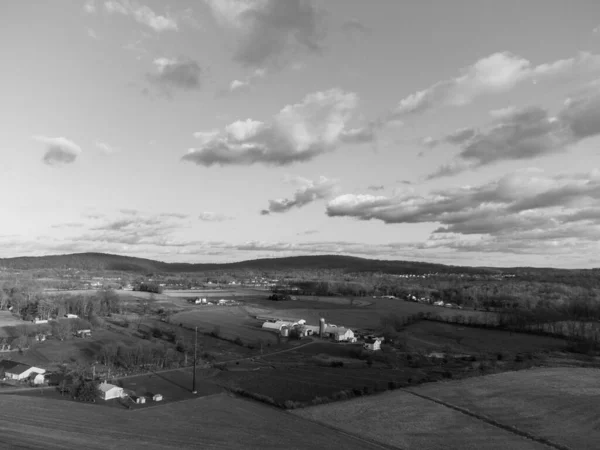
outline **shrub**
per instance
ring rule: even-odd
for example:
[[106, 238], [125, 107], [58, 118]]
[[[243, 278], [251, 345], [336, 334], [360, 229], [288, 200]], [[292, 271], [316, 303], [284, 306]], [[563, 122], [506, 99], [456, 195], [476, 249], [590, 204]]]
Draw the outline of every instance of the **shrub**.
[[393, 390], [397, 389], [397, 383], [395, 381], [392, 381], [388, 382], [388, 388], [389, 390]]
[[240, 346], [244, 346], [244, 344], [240, 337], [239, 336], [235, 338], [233, 342], [237, 345]]
[[160, 339], [163, 335], [163, 331], [162, 333], [161, 329], [156, 327], [152, 331], [152, 336], [155, 338]]
[[331, 363], [331, 367], [343, 367], [344, 365], [343, 361], [332, 361]]

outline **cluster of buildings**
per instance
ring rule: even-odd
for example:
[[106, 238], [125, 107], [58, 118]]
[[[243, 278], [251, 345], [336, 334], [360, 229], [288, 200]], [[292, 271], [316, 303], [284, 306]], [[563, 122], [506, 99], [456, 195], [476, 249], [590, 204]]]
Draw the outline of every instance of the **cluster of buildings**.
[[46, 383], [46, 370], [41, 368], [36, 367], [10, 360], [0, 360], [0, 374], [2, 374], [2, 378], [9, 380], [22, 381], [28, 381], [35, 385], [40, 385]]
[[363, 349], [374, 351], [380, 350], [383, 338], [372, 335], [361, 336], [355, 335], [354, 331], [349, 328], [326, 323], [324, 318], [319, 319], [319, 325], [308, 325], [304, 319], [298, 321], [266, 317], [258, 317], [256, 318], [265, 320], [262, 326], [263, 329], [270, 330], [278, 333], [282, 336], [287, 337], [293, 332], [297, 333], [298, 337], [313, 336], [317, 336], [322, 339], [330, 339], [336, 342], [356, 343], [359, 339], [363, 339]]
[[194, 304], [198, 305], [215, 306], [213, 305], [222, 306], [235, 306], [239, 304], [239, 303], [233, 300], [222, 299], [215, 301], [210, 301], [206, 298], [196, 297], [198, 298], [189, 299], [188, 302]]

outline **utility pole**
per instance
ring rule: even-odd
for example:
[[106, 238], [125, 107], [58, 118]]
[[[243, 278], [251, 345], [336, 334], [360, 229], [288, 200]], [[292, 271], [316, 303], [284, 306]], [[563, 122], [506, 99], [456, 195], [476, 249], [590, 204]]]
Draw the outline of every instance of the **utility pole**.
[[193, 383], [192, 392], [193, 394], [197, 394], [196, 385], [196, 373], [197, 353], [197, 325], [195, 328], [195, 334], [194, 351], [193, 372]]

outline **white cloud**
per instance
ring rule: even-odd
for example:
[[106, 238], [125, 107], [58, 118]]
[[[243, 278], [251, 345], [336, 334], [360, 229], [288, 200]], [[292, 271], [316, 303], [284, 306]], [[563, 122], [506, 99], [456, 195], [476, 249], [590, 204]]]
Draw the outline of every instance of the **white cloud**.
[[59, 166], [72, 163], [74, 162], [82, 151], [80, 147], [75, 143], [67, 138], [61, 137], [35, 136], [32, 138], [46, 145], [46, 151], [43, 157], [43, 162], [48, 165], [55, 166]]
[[209, 222], [221, 222], [234, 219], [231, 217], [220, 213], [205, 211], [200, 214], [198, 218], [202, 221]]
[[245, 81], [241, 81], [236, 79], [231, 82], [229, 89], [231, 92], [245, 88], [249, 87], [249, 82]]
[[301, 178], [291, 178], [290, 181], [300, 185], [299, 189], [293, 195], [292, 199], [282, 198], [269, 200], [269, 208], [261, 211], [263, 215], [273, 213], [282, 213], [287, 212], [293, 208], [300, 208], [318, 200], [330, 197], [337, 190], [337, 180], [332, 180], [322, 176], [317, 181]]
[[315, 52], [320, 50], [320, 43], [323, 37], [319, 14], [310, 0], [205, 0], [219, 25], [234, 33], [236, 41], [236, 48], [234, 58], [243, 65], [253, 67], [260, 67], [279, 63], [290, 54], [299, 51]]
[[178, 31], [178, 23], [176, 18], [168, 14], [166, 16], [157, 14], [149, 7], [145, 5], [141, 5], [135, 1], [123, 0], [110, 0], [104, 2], [104, 9], [110, 14], [119, 14], [131, 17], [139, 23], [147, 26], [157, 32], [161, 32], [170, 30], [174, 31]]
[[93, 29], [89, 28], [87, 28], [87, 35], [91, 38], [97, 40], [99, 40], [99, 37]]
[[[258, 163], [279, 166], [310, 160], [323, 153], [335, 150], [343, 142], [353, 141], [345, 134], [349, 132], [347, 126], [358, 105], [358, 97], [353, 93], [347, 93], [337, 88], [326, 91], [313, 93], [306, 96], [301, 103], [286, 106], [267, 123], [250, 119], [235, 122], [225, 127], [223, 131], [209, 140], [204, 140], [199, 147], [190, 150], [182, 159], [204, 166], [221, 165], [249, 165]], [[362, 134], [358, 136], [364, 141], [366, 137]]]
[[92, 14], [96, 12], [97, 11], [96, 4], [94, 0], [87, 0], [84, 5], [84, 11], [89, 14]]
[[117, 149], [110, 145], [106, 143], [97, 141], [95, 144], [97, 148], [106, 154], [110, 154], [114, 153], [118, 150]]
[[493, 54], [478, 61], [472, 65], [462, 70], [460, 75], [452, 79], [441, 81], [423, 90], [414, 93], [401, 100], [393, 112], [391, 118], [403, 116], [409, 114], [417, 114], [441, 106], [459, 106], [466, 105], [481, 95], [506, 92], [520, 83], [527, 81], [535, 81], [552, 78], [571, 77], [580, 74], [596, 74], [600, 72], [600, 56], [585, 52], [581, 52], [575, 57], [535, 66], [528, 60], [508, 52]]

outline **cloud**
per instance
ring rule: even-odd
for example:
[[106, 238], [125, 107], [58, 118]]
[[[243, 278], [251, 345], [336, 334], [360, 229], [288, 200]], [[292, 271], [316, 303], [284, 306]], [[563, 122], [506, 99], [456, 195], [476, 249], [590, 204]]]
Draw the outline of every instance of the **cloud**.
[[587, 173], [548, 175], [538, 169], [527, 169], [508, 175], [487, 184], [432, 191], [428, 194], [420, 195], [410, 192], [391, 197], [383, 196], [346, 194], [335, 198], [327, 204], [327, 214], [331, 217], [350, 217], [362, 220], [379, 220], [389, 224], [437, 224], [430, 238], [425, 242], [418, 244], [419, 248], [444, 248], [465, 251], [486, 251], [519, 253], [538, 252], [555, 252], [557, 246], [563, 245], [571, 250], [575, 244], [595, 245], [600, 235], [600, 169]]
[[57, 224], [50, 226], [53, 228], [80, 228], [84, 226], [84, 224], [80, 222], [67, 222], [65, 223]]
[[178, 25], [176, 18], [168, 14], [165, 16], [156, 14], [149, 6], [141, 5], [134, 1], [122, 0], [109, 0], [104, 2], [104, 10], [110, 14], [118, 14], [131, 17], [137, 22], [147, 26], [156, 32], [170, 31], [178, 31]]
[[365, 134], [349, 130], [347, 126], [359, 104], [357, 94], [344, 92], [339, 89], [313, 93], [306, 96], [301, 103], [286, 106], [267, 123], [250, 119], [233, 122], [218, 133], [214, 130], [196, 133], [202, 140], [198, 148], [193, 148], [181, 159], [208, 167], [214, 165], [246, 165], [259, 164], [282, 166], [311, 160], [321, 154], [335, 150], [342, 143], [349, 143], [367, 141]]
[[83, 8], [86, 13], [91, 14], [95, 13], [97, 10], [96, 5], [94, 0], [89, 0], [87, 1], [86, 1]]
[[234, 219], [231, 217], [223, 214], [212, 212], [205, 211], [200, 214], [198, 218], [202, 221], [209, 222], [221, 222]]
[[263, 68], [256, 69], [248, 76], [243, 80], [236, 79], [231, 82], [227, 90], [228, 91], [221, 91], [220, 94], [232, 93], [247, 90], [251, 88], [257, 80], [265, 77], [267, 73], [267, 70]]
[[100, 142], [97, 141], [95, 144], [98, 149], [102, 152], [106, 154], [110, 154], [114, 153], [118, 150], [117, 149], [106, 143]]
[[43, 157], [43, 162], [48, 165], [55, 166], [59, 166], [72, 163], [74, 162], [82, 151], [78, 145], [69, 139], [62, 137], [57, 137], [55, 138], [43, 136], [34, 136], [34, 139], [45, 144], [46, 146], [46, 151]]
[[383, 185], [371, 185], [367, 187], [368, 190], [373, 191], [380, 191], [385, 189], [385, 186]]
[[87, 28], [87, 35], [91, 38], [97, 40], [99, 40], [100, 39], [96, 32], [92, 29], [91, 28]]
[[169, 94], [173, 89], [190, 90], [195, 90], [201, 88], [202, 69], [196, 61], [184, 58], [178, 59], [159, 58], [154, 60], [155, 72], [146, 74], [146, 77], [149, 82], [161, 89], [163, 93]]
[[234, 59], [242, 65], [252, 67], [262, 67], [281, 63], [290, 55], [297, 52], [318, 52], [321, 48], [321, 42], [324, 36], [320, 15], [310, 0], [205, 0], [212, 12], [218, 24], [233, 34], [236, 42]]
[[597, 74], [600, 70], [600, 56], [585, 52], [581, 52], [575, 57], [535, 66], [528, 60], [508, 52], [493, 54], [481, 59], [470, 66], [462, 69], [461, 74], [452, 79], [441, 81], [423, 90], [414, 93], [401, 100], [391, 115], [392, 118], [413, 114], [419, 114], [441, 106], [462, 106], [470, 103], [475, 99], [483, 95], [507, 92], [521, 82], [570, 77], [580, 74]]
[[526, 160], [554, 153], [566, 151], [568, 147], [584, 139], [600, 134], [600, 95], [596, 92], [586, 92], [574, 97], [568, 98], [556, 115], [552, 115], [542, 108], [536, 107], [515, 108], [502, 114], [487, 129], [466, 131], [459, 136], [446, 140], [460, 145], [461, 150], [454, 160], [442, 166], [428, 178], [433, 178], [450, 175], [507, 160]]
[[358, 34], [369, 34], [372, 32], [371, 28], [364, 25], [360, 20], [356, 19], [352, 19], [344, 22], [341, 26], [341, 30], [345, 33], [351, 36], [354, 36]]
[[310, 235], [317, 234], [319, 231], [315, 229], [310, 229], [302, 232], [297, 233], [297, 235]]
[[293, 195], [293, 197], [289, 199], [280, 198], [280, 199], [269, 200], [269, 206], [267, 210], [262, 210], [260, 214], [279, 213], [289, 212], [293, 208], [300, 208], [316, 201], [330, 197], [337, 188], [337, 181], [321, 176], [318, 181], [314, 181], [301, 178], [295, 180], [302, 185]]

